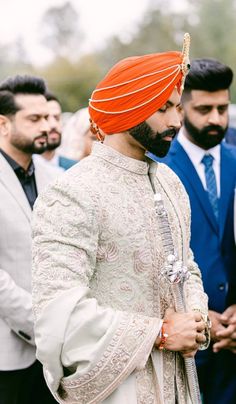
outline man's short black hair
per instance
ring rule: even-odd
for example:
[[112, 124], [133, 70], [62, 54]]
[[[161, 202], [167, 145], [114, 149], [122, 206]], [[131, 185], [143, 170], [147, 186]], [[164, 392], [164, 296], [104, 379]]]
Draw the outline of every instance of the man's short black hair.
[[215, 59], [211, 58], [200, 58], [198, 59], [191, 60], [191, 65], [190, 70], [186, 78], [184, 88], [184, 93], [188, 93], [192, 90], [201, 90], [211, 92], [222, 90], [229, 89], [233, 79], [233, 73], [232, 69], [228, 66]]
[[60, 105], [60, 102], [58, 98], [53, 93], [49, 91], [48, 90], [45, 94], [45, 99], [46, 97], [47, 101], [55, 101], [59, 103]]
[[44, 95], [45, 97], [46, 91], [46, 85], [43, 79], [38, 77], [27, 75], [22, 76], [18, 75], [10, 77], [0, 83], [0, 115], [14, 115], [20, 108], [15, 101], [15, 96], [19, 94], [32, 95]]

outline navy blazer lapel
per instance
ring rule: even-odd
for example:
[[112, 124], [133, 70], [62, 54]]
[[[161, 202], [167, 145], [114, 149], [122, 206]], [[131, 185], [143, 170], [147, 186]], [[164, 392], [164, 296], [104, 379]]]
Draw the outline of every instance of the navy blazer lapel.
[[209, 200], [208, 195], [204, 188], [195, 168], [192, 163], [187, 154], [183, 148], [177, 140], [172, 144], [169, 154], [173, 156], [172, 157], [176, 166], [180, 169], [194, 192], [200, 204], [208, 219], [216, 233], [219, 231], [217, 222], [213, 212], [213, 210]]
[[236, 159], [232, 155], [230, 150], [222, 142], [221, 149], [220, 175], [220, 194], [219, 215], [220, 237], [222, 238], [224, 231], [225, 224], [228, 210], [231, 205], [230, 200], [231, 197], [233, 201], [235, 184], [236, 172]]

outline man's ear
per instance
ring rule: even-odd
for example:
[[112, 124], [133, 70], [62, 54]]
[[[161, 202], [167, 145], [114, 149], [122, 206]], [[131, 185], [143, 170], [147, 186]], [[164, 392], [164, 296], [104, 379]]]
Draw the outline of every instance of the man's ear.
[[1, 115], [0, 113], [0, 132], [1, 136], [7, 136], [10, 131], [11, 127], [11, 123], [9, 118], [4, 115]]

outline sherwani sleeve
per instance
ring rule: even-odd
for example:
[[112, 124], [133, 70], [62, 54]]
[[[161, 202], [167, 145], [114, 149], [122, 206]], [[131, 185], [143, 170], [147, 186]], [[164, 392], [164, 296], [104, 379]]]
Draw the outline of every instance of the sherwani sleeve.
[[33, 220], [33, 302], [35, 317], [35, 333], [38, 359], [43, 363], [45, 376], [49, 387], [59, 403], [79, 402], [84, 404], [101, 402], [107, 397], [136, 369], [144, 366], [152, 349], [161, 325], [159, 319], [100, 306], [90, 293], [89, 283], [94, 275], [96, 267], [96, 257], [101, 219], [99, 198], [93, 188], [83, 182], [68, 186], [66, 180], [61, 179], [38, 198], [34, 212]]

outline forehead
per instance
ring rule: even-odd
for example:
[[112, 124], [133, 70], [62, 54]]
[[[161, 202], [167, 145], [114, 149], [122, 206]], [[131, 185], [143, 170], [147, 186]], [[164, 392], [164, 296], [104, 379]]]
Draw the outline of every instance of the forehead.
[[47, 103], [46, 99], [43, 95], [25, 94], [17, 94], [15, 97], [15, 101], [20, 108], [22, 108], [17, 112], [20, 113], [20, 112], [26, 115], [36, 114], [43, 115], [47, 115]]
[[54, 100], [50, 100], [52, 101], [47, 101], [47, 106], [49, 115], [60, 115], [62, 111], [61, 110], [60, 104], [56, 101]]
[[203, 105], [213, 105], [211, 106], [220, 105], [224, 105], [229, 103], [229, 92], [226, 88], [226, 90], [219, 90], [214, 92], [210, 92], [201, 90], [192, 90], [191, 93], [191, 97], [190, 101], [194, 106]]
[[178, 91], [177, 88], [174, 88], [174, 89], [167, 102], [165, 103], [170, 102], [175, 105], [178, 105], [180, 102], [181, 96]]

